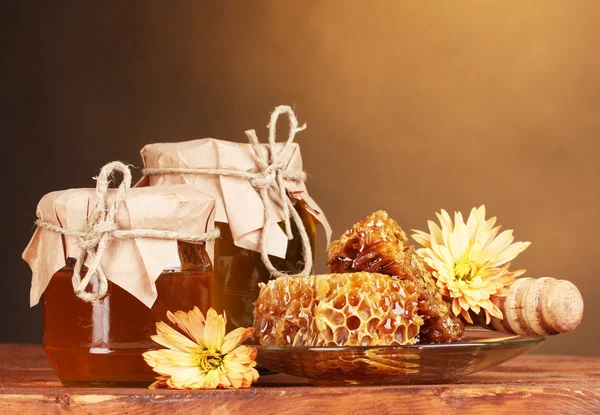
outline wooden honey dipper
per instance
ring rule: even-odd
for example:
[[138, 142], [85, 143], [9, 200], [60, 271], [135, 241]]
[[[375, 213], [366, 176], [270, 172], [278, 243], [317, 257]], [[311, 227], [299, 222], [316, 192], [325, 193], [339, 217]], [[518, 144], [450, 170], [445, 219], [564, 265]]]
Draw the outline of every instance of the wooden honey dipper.
[[545, 336], [568, 332], [576, 328], [582, 320], [584, 306], [581, 294], [575, 285], [569, 281], [547, 277], [541, 278], [534, 278], [524, 277], [516, 280], [508, 287], [512, 293], [505, 297], [497, 297], [493, 301], [502, 311], [504, 319], [492, 317], [490, 324], [485, 325], [485, 316], [480, 315], [474, 316], [474, 322], [484, 327], [501, 332], [530, 336], [540, 335]]

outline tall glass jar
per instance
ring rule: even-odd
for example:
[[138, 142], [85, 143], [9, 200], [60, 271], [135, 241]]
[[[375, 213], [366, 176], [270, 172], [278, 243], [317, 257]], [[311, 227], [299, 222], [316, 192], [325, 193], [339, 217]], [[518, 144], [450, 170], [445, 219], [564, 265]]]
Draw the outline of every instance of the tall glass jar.
[[[68, 258], [66, 266], [54, 274], [43, 295], [44, 330], [43, 347], [60, 381], [66, 385], [148, 385], [156, 375], [142, 358], [142, 352], [158, 348], [149, 336], [156, 334], [155, 322], [160, 321], [167, 322], [166, 311], [189, 310], [197, 305], [205, 314], [211, 304], [214, 279], [212, 267], [203, 244], [178, 243], [179, 258], [156, 279], [157, 298], [151, 310], [129, 293], [110, 281], [106, 297], [96, 303], [85, 302], [75, 295], [71, 281], [73, 273], [74, 259]], [[93, 290], [97, 289], [97, 280], [93, 280], [89, 287]]]
[[[316, 223], [321, 223], [329, 235], [330, 230], [324, 214], [309, 195], [305, 184], [299, 145], [293, 142], [288, 146], [281, 143], [257, 148], [252, 145], [206, 138], [186, 142], [148, 144], [141, 151], [144, 167], [144, 178], [135, 186], [142, 187], [159, 187], [168, 185], [187, 184], [215, 199], [215, 227], [220, 229], [221, 237], [215, 240], [214, 263], [215, 278], [212, 291], [212, 306], [219, 312], [225, 311], [228, 321], [227, 330], [239, 327], [251, 327], [253, 323], [253, 303], [258, 297], [260, 283], [264, 283], [273, 277], [263, 262], [260, 250], [265, 249], [275, 270], [295, 276], [304, 270], [303, 240], [298, 227], [302, 225], [308, 238], [307, 245], [314, 255], [315, 245]], [[286, 238], [284, 205], [297, 212], [301, 220], [297, 223], [295, 218], [290, 219], [292, 239]], [[267, 232], [266, 243], [262, 238], [268, 210], [270, 218], [276, 217], [280, 228], [271, 227]], [[279, 157], [277, 162], [270, 160], [270, 167], [261, 164], [252, 156], [261, 153]], [[263, 193], [255, 180], [273, 180], [264, 187], [267, 191]], [[275, 176], [276, 168], [280, 169], [281, 176]]]

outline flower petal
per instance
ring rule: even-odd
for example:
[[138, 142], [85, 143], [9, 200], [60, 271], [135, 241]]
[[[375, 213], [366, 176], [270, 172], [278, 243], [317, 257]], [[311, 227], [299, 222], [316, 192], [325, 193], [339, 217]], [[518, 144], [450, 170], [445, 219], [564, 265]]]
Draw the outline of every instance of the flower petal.
[[197, 366], [198, 362], [195, 356], [195, 353], [191, 353], [178, 351], [174, 351], [169, 349], [162, 349], [155, 352], [162, 357], [170, 363], [180, 366]]
[[188, 383], [186, 388], [191, 389], [209, 389], [209, 388], [206, 383], [206, 375], [205, 373], [201, 373], [201, 374], [195, 377], [193, 382], [192, 383]]
[[192, 352], [198, 349], [200, 346], [182, 334], [172, 328], [165, 323], [161, 322], [156, 323], [157, 331], [157, 335], [151, 336], [152, 340], [161, 345], [173, 350], [177, 350], [187, 352]]
[[220, 349], [222, 353], [228, 353], [236, 347], [254, 334], [254, 328], [243, 328], [241, 327], [234, 330], [229, 333], [224, 337], [224, 341]]
[[207, 314], [207, 318], [205, 327], [204, 338], [204, 346], [211, 350], [215, 351], [220, 350], [224, 340], [225, 330], [225, 322], [223, 317], [219, 315], [212, 309], [210, 309]]
[[441, 225], [442, 225], [442, 231], [450, 231], [453, 229], [453, 225], [452, 220], [450, 216], [447, 212], [446, 210], [442, 209], [440, 214], [435, 214], [437, 215]]
[[241, 355], [245, 355], [249, 356], [254, 361], [257, 355], [257, 349], [243, 345], [241, 345], [231, 352], [228, 356], [230, 355], [234, 356]]
[[204, 375], [204, 374], [199, 367], [194, 367], [192, 368], [186, 368], [179, 371], [171, 375], [171, 377], [169, 380], [169, 385], [178, 388], [185, 388], [189, 384], [193, 384], [198, 382]]
[[219, 385], [220, 375], [220, 371], [218, 370], [210, 370], [206, 375], [206, 377], [204, 383], [206, 387], [212, 389], [216, 389]]
[[496, 261], [491, 264], [494, 267], [500, 266], [508, 262], [513, 260], [516, 256], [527, 248], [530, 244], [530, 242], [516, 242], [504, 250], [498, 257]]
[[413, 230], [413, 232], [415, 232], [412, 236], [413, 239], [418, 243], [423, 246], [427, 248], [431, 247], [430, 239], [431, 239], [430, 235], [425, 233], [425, 232], [417, 230]]
[[174, 314], [167, 311], [167, 316], [171, 322], [177, 325], [178, 328], [188, 335], [188, 336], [199, 344], [203, 344], [204, 324], [204, 317], [198, 307], [194, 307], [194, 309], [187, 313], [182, 311], [178, 311]]
[[489, 252], [493, 253], [498, 254], [508, 248], [514, 239], [512, 230], [506, 230], [502, 232], [488, 244], [486, 248]]

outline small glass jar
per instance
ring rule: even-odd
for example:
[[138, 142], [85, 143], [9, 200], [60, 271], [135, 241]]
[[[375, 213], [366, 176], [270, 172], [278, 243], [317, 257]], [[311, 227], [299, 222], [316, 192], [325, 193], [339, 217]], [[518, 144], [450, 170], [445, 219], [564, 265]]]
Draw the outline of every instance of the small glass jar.
[[[156, 334], [155, 322], [162, 321], [168, 322], [166, 311], [189, 310], [197, 305], [205, 314], [212, 302], [213, 276], [212, 266], [203, 244], [193, 244], [178, 242], [179, 259], [174, 266], [163, 271], [156, 281], [157, 299], [151, 310], [129, 293], [110, 281], [106, 297], [94, 304], [83, 301], [74, 294], [71, 280], [73, 273], [74, 259], [68, 259], [66, 266], [54, 274], [43, 295], [44, 330], [43, 347], [59, 380], [65, 385], [113, 385], [118, 386], [147, 385], [157, 376], [143, 360], [142, 353], [160, 347], [149, 337]], [[90, 286], [93, 291], [97, 288], [97, 280], [92, 279]]]

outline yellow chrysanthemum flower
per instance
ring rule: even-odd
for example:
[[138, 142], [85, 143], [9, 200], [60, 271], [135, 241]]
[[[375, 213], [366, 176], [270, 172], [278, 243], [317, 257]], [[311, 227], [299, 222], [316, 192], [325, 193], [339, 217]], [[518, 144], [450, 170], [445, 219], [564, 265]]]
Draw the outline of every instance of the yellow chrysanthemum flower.
[[529, 246], [530, 242], [513, 242], [512, 230], [506, 230], [498, 235], [501, 226], [494, 227], [497, 218], [485, 219], [485, 206], [473, 208], [465, 224], [461, 212], [455, 212], [454, 223], [448, 213], [444, 210], [437, 214], [441, 228], [434, 221], [428, 221], [430, 233], [414, 230], [413, 238], [424, 247], [416, 251], [432, 269], [442, 294], [452, 298], [452, 310], [455, 315], [461, 315], [472, 324], [469, 309], [478, 314], [484, 309], [487, 323], [490, 323], [490, 315], [503, 319], [502, 312], [492, 301], [494, 297], [506, 296], [509, 292], [506, 287], [526, 271], [522, 270], [509, 272], [510, 261]]
[[184, 334], [179, 332], [163, 322], [156, 323], [157, 335], [151, 337], [155, 342], [168, 348], [143, 353], [144, 360], [160, 375], [149, 388], [166, 387], [180, 389], [247, 388], [260, 377], [255, 368], [256, 349], [240, 344], [253, 334], [254, 328], [238, 328], [225, 335], [226, 319], [225, 315], [218, 315], [214, 309], [209, 309], [205, 318], [201, 311], [196, 307], [188, 312], [178, 311], [174, 313], [168, 312], [167, 316]]

